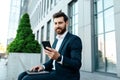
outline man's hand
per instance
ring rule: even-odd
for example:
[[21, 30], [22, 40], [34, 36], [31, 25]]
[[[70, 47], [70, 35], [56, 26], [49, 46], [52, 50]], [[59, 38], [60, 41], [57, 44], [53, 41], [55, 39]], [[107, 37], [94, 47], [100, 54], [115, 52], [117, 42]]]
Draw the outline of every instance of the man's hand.
[[35, 66], [30, 69], [30, 71], [39, 71], [37, 72], [44, 70], [44, 67], [40, 65], [36, 66]]
[[54, 49], [47, 47], [46, 46], [45, 52], [46, 56], [47, 54], [49, 58], [55, 60], [57, 60], [60, 55], [60, 53], [59, 53]]

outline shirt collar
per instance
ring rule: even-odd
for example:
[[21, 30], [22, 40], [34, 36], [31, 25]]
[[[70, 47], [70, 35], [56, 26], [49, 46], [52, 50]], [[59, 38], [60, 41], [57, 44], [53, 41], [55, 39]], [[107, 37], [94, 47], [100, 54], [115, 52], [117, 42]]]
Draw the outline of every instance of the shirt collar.
[[64, 34], [60, 35], [57, 35], [56, 38], [59, 39], [63, 39], [66, 35], [68, 31], [65, 31]]

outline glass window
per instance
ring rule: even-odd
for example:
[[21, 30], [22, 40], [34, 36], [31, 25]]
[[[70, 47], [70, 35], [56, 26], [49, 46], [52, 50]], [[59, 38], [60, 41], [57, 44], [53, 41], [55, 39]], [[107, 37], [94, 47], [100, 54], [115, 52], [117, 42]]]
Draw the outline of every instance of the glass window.
[[49, 8], [49, 0], [47, 0], [47, 8]]
[[56, 5], [56, 0], [54, 0], [54, 5]]
[[78, 14], [78, 3], [77, 1], [74, 5], [74, 12], [75, 10], [74, 14]]
[[[97, 2], [94, 2], [94, 19], [95, 17], [94, 21], [95, 19], [94, 23], [95, 29], [96, 34], [95, 32], [95, 49], [96, 47], [95, 52], [96, 53], [95, 56], [96, 56], [95, 59], [95, 69], [98, 71], [110, 73], [116, 73], [116, 47], [115, 32], [114, 17], [114, 13], [113, 0], [96, 0], [98, 1], [94, 0]], [[96, 8], [96, 4], [97, 4], [97, 8]], [[95, 9], [96, 9], [97, 9], [96, 11]], [[105, 2], [102, 2], [103, 1]]]
[[96, 58], [95, 62], [96, 60], [96, 68], [100, 71], [105, 71], [105, 63], [104, 56], [105, 58], [104, 53], [104, 34], [102, 34], [98, 36], [98, 50], [96, 56], [95, 60]]
[[103, 13], [102, 13], [98, 14], [97, 24], [98, 22], [97, 28], [98, 34], [103, 33]]
[[72, 27], [75, 23], [75, 18], [76, 17], [72, 16]]
[[37, 39], [39, 42], [39, 29], [37, 32]]
[[113, 30], [115, 30], [114, 23], [114, 13], [112, 12], [114, 12], [113, 8], [111, 8], [105, 11], [105, 32]]
[[[9, 32], [8, 37], [9, 38], [15, 38], [16, 34], [16, 31], [18, 26], [20, 15], [20, 7], [23, 7], [24, 6], [23, 2], [24, 3], [22, 0], [22, 4], [20, 0], [12, 0], [10, 7], [11, 11], [10, 10], [9, 23], [9, 27], [8, 34]], [[21, 3], [21, 4], [20, 5], [20, 3]], [[8, 42], [8, 44], [9, 44], [9, 43]]]
[[44, 37], [44, 26], [42, 26], [41, 29], [41, 41], [43, 41]]
[[48, 21], [47, 26], [47, 34], [46, 37], [47, 35], [46, 39], [49, 40], [50, 38], [50, 29], [51, 25], [51, 21], [52, 20]]
[[[47, 22], [47, 29], [46, 33], [47, 31], [46, 36], [46, 40], [48, 40], [49, 42], [50, 38], [50, 30], [51, 24], [51, 20]], [[46, 59], [47, 62], [49, 60], [49, 58], [46, 54], [45, 60]]]
[[106, 43], [105, 42], [106, 48], [105, 52], [106, 50], [105, 54], [106, 53], [105, 57], [106, 55], [106, 61], [107, 67], [106, 65], [107, 69], [107, 72], [112, 72], [112, 73], [116, 72], [116, 45], [115, 41], [116, 43], [115, 38], [115, 32], [108, 32], [110, 33], [106, 33], [105, 41]]
[[51, 0], [51, 6], [53, 4], [53, 0]]
[[103, 11], [103, 0], [97, 0], [97, 12]]
[[44, 14], [46, 11], [46, 0], [44, 0]]
[[[42, 26], [41, 29], [41, 41], [43, 41], [44, 37], [44, 26]], [[41, 62], [42, 64], [43, 60], [43, 53], [41, 53], [40, 63]]]
[[70, 19], [69, 29], [68, 30], [73, 33], [73, 34], [78, 35], [78, 2], [71, 2], [69, 5], [69, 19], [70, 17], [69, 21]]
[[75, 20], [74, 24], [78, 24], [78, 14], [74, 16], [74, 22]]
[[112, 6], [113, 6], [113, 0], [103, 0], [104, 2], [104, 9], [108, 8]]

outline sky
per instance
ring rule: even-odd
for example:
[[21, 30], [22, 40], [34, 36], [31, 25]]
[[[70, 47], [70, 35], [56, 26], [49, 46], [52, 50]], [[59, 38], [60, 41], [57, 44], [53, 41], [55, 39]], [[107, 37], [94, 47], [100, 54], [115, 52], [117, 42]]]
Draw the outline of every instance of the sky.
[[10, 0], [1, 0], [0, 5], [0, 43], [4, 45], [5, 47], [7, 40], [8, 26], [9, 20], [10, 4]]

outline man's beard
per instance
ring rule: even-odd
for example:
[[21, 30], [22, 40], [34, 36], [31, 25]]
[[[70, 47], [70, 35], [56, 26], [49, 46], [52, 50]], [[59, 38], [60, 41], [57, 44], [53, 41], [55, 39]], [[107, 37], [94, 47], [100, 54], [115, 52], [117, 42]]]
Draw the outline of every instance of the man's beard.
[[55, 30], [57, 34], [61, 35], [66, 31], [66, 27], [63, 28], [63, 29], [59, 27], [57, 28], [55, 29], [57, 30]]

